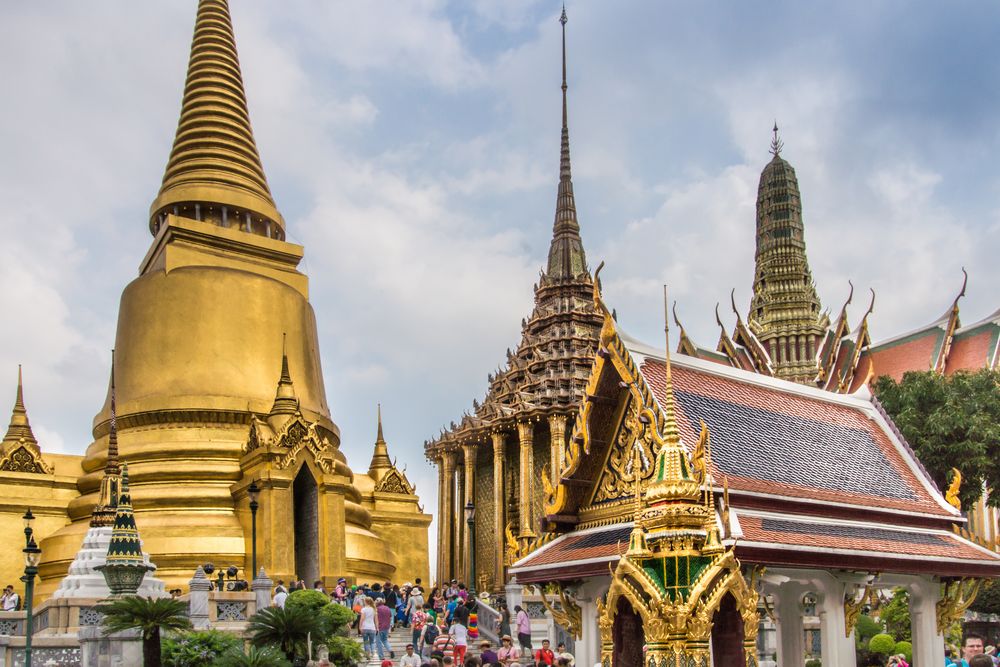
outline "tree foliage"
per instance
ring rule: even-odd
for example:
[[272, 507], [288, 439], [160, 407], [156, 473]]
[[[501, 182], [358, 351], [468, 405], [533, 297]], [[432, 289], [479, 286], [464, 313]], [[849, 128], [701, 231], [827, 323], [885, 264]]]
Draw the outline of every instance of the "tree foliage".
[[214, 667], [222, 656], [233, 648], [241, 650], [243, 642], [240, 638], [231, 633], [215, 630], [187, 632], [166, 637], [163, 641], [161, 654], [164, 667]]
[[104, 616], [102, 623], [106, 635], [129, 630], [138, 630], [142, 633], [144, 663], [145, 667], [161, 667], [161, 631], [177, 631], [191, 629], [191, 624], [186, 614], [187, 610], [186, 603], [168, 598], [157, 598], [133, 596], [128, 596], [98, 605], [95, 609]]
[[872, 637], [884, 631], [882, 624], [871, 617], [866, 615], [860, 615], [855, 626], [855, 635], [856, 641], [859, 646], [866, 646]]
[[[904, 588], [896, 588], [892, 598], [880, 611], [880, 617], [885, 626], [887, 634], [901, 641], [912, 641], [909, 605], [909, 595]], [[893, 650], [890, 646], [889, 653]]]
[[[984, 369], [974, 372], [958, 372], [948, 377], [931, 371], [906, 373], [899, 384], [887, 376], [880, 377], [874, 385], [875, 393], [940, 489], [945, 490], [951, 480], [952, 468], [958, 469], [962, 476], [960, 498], [963, 509], [969, 508], [981, 497], [984, 483], [990, 489], [1000, 489], [1000, 467], [994, 464], [1000, 457], [1000, 371]], [[990, 495], [988, 501], [991, 506], [1000, 507], [1000, 493]]]
[[327, 643], [327, 647], [329, 655], [329, 659], [332, 664], [338, 666], [346, 666], [360, 664], [364, 659], [364, 652], [362, 647], [357, 641], [345, 636], [332, 636]]
[[972, 611], [988, 614], [1000, 614], [1000, 580], [996, 579], [991, 579], [983, 587], [970, 607]]
[[912, 663], [912, 656], [913, 650], [912, 643], [908, 641], [898, 641], [893, 649], [893, 653], [897, 655], [900, 654], [904, 655], [908, 663]]

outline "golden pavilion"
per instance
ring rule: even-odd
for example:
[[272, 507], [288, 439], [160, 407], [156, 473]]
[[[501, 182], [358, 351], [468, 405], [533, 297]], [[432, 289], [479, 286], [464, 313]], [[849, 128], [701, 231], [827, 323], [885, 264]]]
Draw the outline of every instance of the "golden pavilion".
[[[390, 459], [379, 413], [373, 459], [368, 473], [354, 474], [340, 449], [341, 434], [331, 415], [324, 388], [315, 315], [309, 300], [308, 277], [298, 268], [305, 249], [286, 241], [286, 224], [270, 192], [251, 127], [227, 0], [200, 0], [178, 127], [159, 193], [151, 205], [148, 222], [153, 239], [135, 278], [122, 293], [115, 344], [118, 448], [129, 468], [135, 515], [148, 553], [168, 587], [183, 587], [200, 564], [251, 568], [251, 517], [247, 489], [254, 480], [262, 490], [257, 514], [258, 562], [273, 579], [335, 582], [340, 576], [363, 581], [428, 577], [427, 529], [432, 517], [422, 511], [412, 485]], [[50, 595], [66, 572], [90, 524], [108, 454], [111, 413], [110, 396], [94, 419], [93, 440], [82, 457], [43, 453], [31, 430], [19, 380], [12, 419], [0, 452], [0, 489], [7, 501], [0, 510], [0, 537], [13, 544], [22, 538], [20, 516], [29, 505], [38, 518], [35, 527], [43, 549], [40, 596]], [[4, 583], [16, 581], [22, 567], [17, 551], [0, 560]]]

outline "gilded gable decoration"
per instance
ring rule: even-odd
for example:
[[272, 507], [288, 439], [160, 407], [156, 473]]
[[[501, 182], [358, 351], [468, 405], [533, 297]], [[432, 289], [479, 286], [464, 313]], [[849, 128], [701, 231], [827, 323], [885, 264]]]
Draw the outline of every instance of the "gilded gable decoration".
[[385, 493], [412, 494], [414, 489], [407, 479], [404, 473], [394, 467], [384, 475], [382, 479], [377, 483], [374, 490], [378, 493]]
[[5, 455], [0, 462], [0, 471], [28, 473], [43, 474], [52, 474], [51, 468], [44, 462], [40, 456], [29, 450], [26, 444], [22, 444]]

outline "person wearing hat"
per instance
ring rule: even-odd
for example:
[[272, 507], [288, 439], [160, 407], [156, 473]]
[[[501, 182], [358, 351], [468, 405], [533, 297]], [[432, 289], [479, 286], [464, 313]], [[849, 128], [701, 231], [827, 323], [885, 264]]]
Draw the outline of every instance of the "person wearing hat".
[[393, 665], [392, 660], [388, 659], [383, 659], [381, 662], [380, 667], [393, 667]]
[[346, 606], [347, 604], [347, 593], [348, 589], [346, 583], [347, 583], [345, 578], [342, 577], [338, 579], [337, 584], [333, 592], [333, 600], [338, 604]]
[[521, 655], [519, 648], [515, 646], [510, 635], [504, 635], [501, 639], [501, 647], [497, 653], [498, 662], [503, 667], [521, 667], [520, 661]]
[[484, 666], [491, 665], [498, 665], [499, 661], [497, 653], [491, 648], [491, 642], [487, 639], [483, 639], [479, 643], [481, 661]]
[[408, 643], [405, 647], [405, 652], [400, 660], [399, 667], [420, 667], [422, 661], [420, 656], [414, 652], [414, 646], [412, 643]]

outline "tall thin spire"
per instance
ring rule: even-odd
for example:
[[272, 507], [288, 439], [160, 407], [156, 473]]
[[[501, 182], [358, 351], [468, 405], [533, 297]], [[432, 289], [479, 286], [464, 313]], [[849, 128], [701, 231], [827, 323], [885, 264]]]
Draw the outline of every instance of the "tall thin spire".
[[383, 432], [380, 402], [377, 408], [377, 436], [372, 457], [369, 468], [369, 475], [378, 481], [386, 471], [390, 470], [393, 466], [392, 462], [388, 454], [387, 444], [383, 436]]
[[586, 259], [582, 243], [575, 205], [575, 200], [572, 183], [568, 125], [567, 76], [566, 53], [566, 24], [568, 20], [564, 6], [559, 20], [562, 26], [562, 118], [560, 164], [560, 174], [552, 242], [550, 248], [546, 275], [549, 279], [560, 280], [571, 279], [586, 272]]
[[284, 222], [273, 201], [252, 132], [230, 14], [228, 0], [199, 0], [189, 63], [177, 132], [159, 193], [150, 209], [150, 229], [155, 235], [165, 214], [172, 213], [258, 234], [283, 238]]
[[33, 445], [37, 445], [37, 440], [34, 435], [29, 422], [23, 398], [23, 391], [22, 372], [21, 365], [18, 365], [18, 376], [15, 401], [12, 411], [11, 417], [7, 431], [2, 442], [18, 442], [23, 439], [24, 441]]
[[116, 389], [115, 376], [115, 350], [112, 350], [112, 357], [110, 385], [110, 420], [106, 463], [99, 490], [99, 497], [92, 511], [90, 525], [94, 527], [110, 527], [114, 522], [122, 486], [122, 466], [120, 462], [117, 435]]
[[665, 343], [665, 398], [664, 403], [661, 407], [664, 413], [663, 439], [669, 443], [680, 443], [680, 436], [676, 420], [675, 400], [672, 382], [672, 372], [670, 355], [669, 332], [669, 315], [667, 286], [664, 284], [664, 321]]
[[110, 422], [109, 439], [107, 459], [105, 469], [105, 475], [116, 475], [120, 474], [119, 454], [117, 435], [116, 398], [115, 373], [115, 351], [112, 349], [111, 378], [110, 407]]
[[298, 409], [299, 405], [290, 374], [286, 346], [286, 334], [283, 333], [282, 354], [281, 371], [274, 402], [270, 414], [271, 416], [282, 415], [294, 415]]

